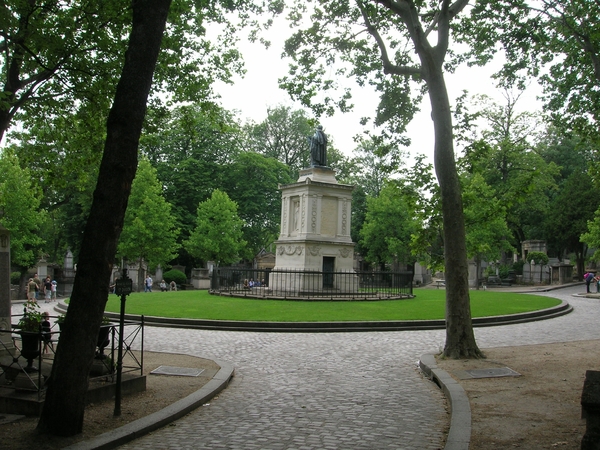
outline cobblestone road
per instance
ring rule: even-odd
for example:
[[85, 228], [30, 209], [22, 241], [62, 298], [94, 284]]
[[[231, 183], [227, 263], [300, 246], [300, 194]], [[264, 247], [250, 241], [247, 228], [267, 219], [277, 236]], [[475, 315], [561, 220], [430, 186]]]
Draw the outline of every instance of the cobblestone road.
[[[190, 330], [146, 327], [146, 350], [189, 354], [234, 363], [236, 375], [229, 387], [208, 405], [200, 408], [173, 424], [122, 447], [126, 449], [395, 449], [441, 449], [448, 422], [444, 399], [437, 387], [422, 377], [416, 368], [420, 354], [437, 351], [444, 345], [445, 331], [422, 331], [351, 333], [262, 333]], [[550, 320], [514, 325], [475, 329], [479, 348], [600, 339], [600, 300], [571, 296], [586, 289], [583, 285], [542, 294], [565, 299], [576, 309], [569, 315]]]

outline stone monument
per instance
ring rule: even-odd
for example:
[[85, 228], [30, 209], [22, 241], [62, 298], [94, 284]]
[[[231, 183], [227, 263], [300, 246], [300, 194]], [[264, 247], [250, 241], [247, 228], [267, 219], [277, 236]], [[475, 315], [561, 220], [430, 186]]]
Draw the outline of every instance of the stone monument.
[[337, 183], [334, 170], [326, 166], [327, 156], [326, 152], [327, 138], [320, 125], [314, 136], [309, 137], [311, 156], [311, 167], [300, 171], [297, 183], [279, 186], [282, 193], [282, 201], [280, 234], [276, 243], [276, 255], [275, 266], [270, 276], [270, 286], [273, 290], [288, 292], [292, 295], [300, 295], [304, 292], [324, 291], [325, 292], [346, 291], [356, 292], [358, 288], [358, 280], [353, 268], [354, 244], [351, 239], [351, 211], [353, 186]]

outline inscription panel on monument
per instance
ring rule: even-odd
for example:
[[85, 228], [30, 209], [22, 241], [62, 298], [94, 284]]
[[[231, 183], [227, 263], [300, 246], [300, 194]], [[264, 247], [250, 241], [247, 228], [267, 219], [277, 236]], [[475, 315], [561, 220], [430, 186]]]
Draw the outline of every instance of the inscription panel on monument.
[[323, 197], [321, 204], [321, 236], [336, 236], [337, 232], [337, 219], [338, 213], [337, 198], [329, 197]]

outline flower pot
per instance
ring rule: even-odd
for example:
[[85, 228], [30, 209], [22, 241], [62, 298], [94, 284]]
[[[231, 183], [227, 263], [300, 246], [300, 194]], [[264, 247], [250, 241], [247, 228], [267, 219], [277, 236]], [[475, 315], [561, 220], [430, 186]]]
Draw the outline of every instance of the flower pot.
[[40, 355], [41, 348], [40, 347], [40, 334], [32, 332], [21, 331], [20, 333], [22, 341], [21, 355], [27, 360], [27, 365], [25, 370], [37, 370], [33, 365], [33, 360]]

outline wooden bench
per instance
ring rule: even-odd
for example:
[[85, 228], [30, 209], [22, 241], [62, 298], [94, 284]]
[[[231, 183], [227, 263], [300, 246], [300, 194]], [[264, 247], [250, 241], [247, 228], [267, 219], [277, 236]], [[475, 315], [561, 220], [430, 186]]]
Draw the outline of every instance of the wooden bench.
[[441, 285], [441, 287], [445, 287], [445, 280], [436, 280], [437, 288], [438, 289], [439, 289]]

